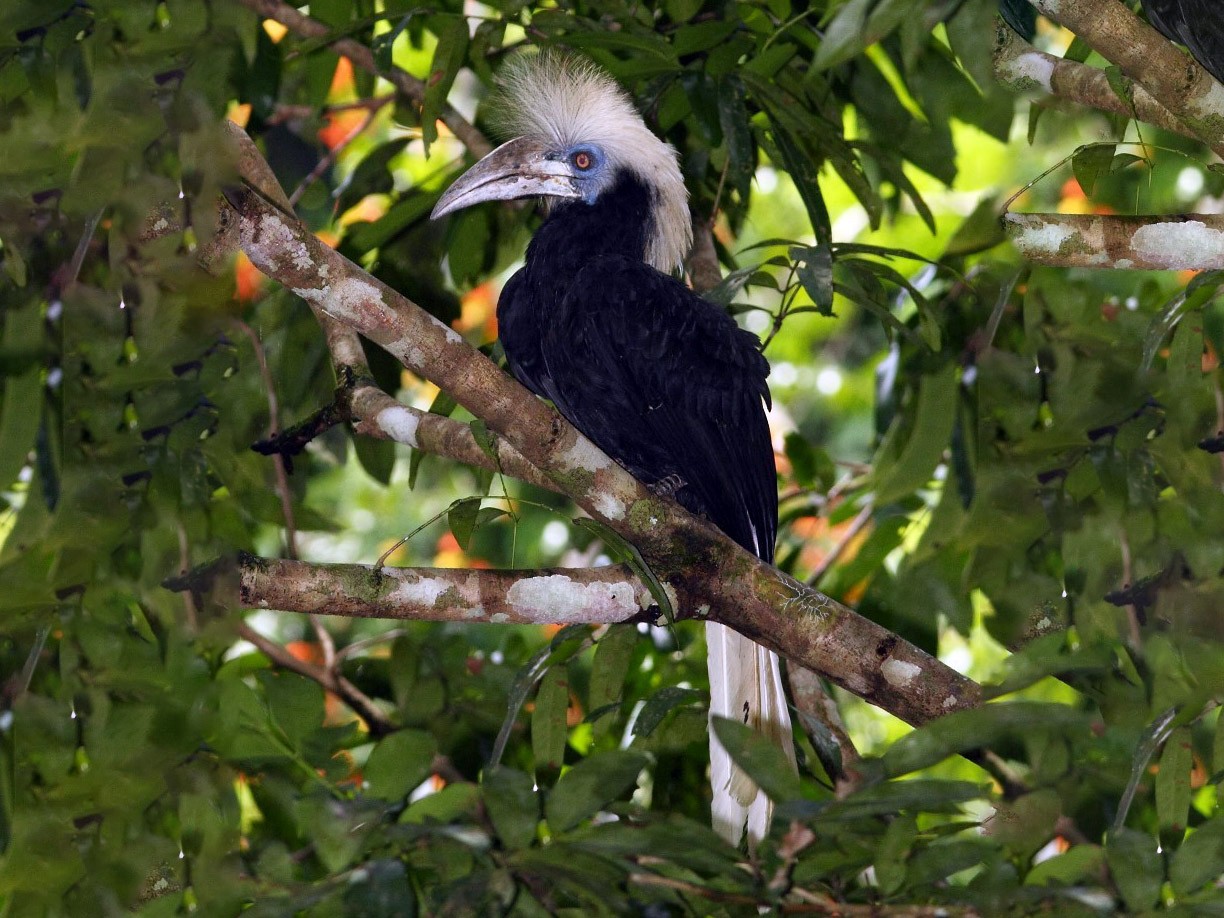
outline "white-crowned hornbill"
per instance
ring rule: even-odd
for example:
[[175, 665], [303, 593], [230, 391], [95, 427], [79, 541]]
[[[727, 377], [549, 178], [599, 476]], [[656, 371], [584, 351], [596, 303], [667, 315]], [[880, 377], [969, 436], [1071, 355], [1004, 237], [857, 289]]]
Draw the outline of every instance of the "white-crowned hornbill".
[[[674, 149], [651, 133], [628, 97], [606, 73], [576, 58], [546, 54], [521, 57], [506, 68], [501, 116], [514, 138], [485, 157], [454, 183], [436, 204], [434, 218], [483, 201], [544, 197], [549, 215], [528, 246], [525, 265], [502, 290], [497, 312], [501, 339], [511, 371], [532, 392], [549, 400], [578, 429], [645, 484], [670, 495], [763, 559], [772, 559], [777, 523], [776, 471], [766, 415], [768, 366], [757, 339], [674, 277], [692, 241], [687, 194]], [[778, 660], [773, 653], [721, 625], [707, 624], [712, 713], [749, 723], [776, 741], [794, 762], [793, 740]], [[716, 829], [735, 844], [747, 828], [751, 843], [768, 830], [772, 806], [763, 792], [738, 769], [711, 733], [712, 818]]]

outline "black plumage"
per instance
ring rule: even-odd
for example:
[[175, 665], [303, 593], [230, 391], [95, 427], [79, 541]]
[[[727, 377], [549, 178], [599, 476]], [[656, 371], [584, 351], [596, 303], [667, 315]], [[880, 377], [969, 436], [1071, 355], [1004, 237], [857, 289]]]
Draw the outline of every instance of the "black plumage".
[[525, 266], [505, 285], [498, 307], [499, 330], [511, 370], [533, 393], [550, 399], [572, 424], [644, 483], [662, 487], [692, 511], [705, 516], [739, 544], [767, 560], [772, 559], [777, 517], [775, 466], [766, 416], [768, 367], [754, 335], [739, 328], [727, 314], [642, 260], [651, 216], [650, 192], [636, 176], [626, 171], [592, 203], [569, 201], [556, 205], [528, 247]]
[[1220, 0], [1143, 0], [1143, 8], [1150, 23], [1164, 36], [1185, 46], [1196, 60], [1219, 82], [1224, 82], [1224, 2]]
[[[515, 136], [482, 159], [449, 187], [434, 207], [435, 218], [484, 201], [540, 196], [550, 201], [551, 212], [529, 246], [524, 267], [503, 289], [499, 305], [500, 333], [512, 372], [535, 393], [551, 400], [570, 422], [644, 483], [708, 519], [745, 548], [771, 560], [777, 524], [776, 476], [766, 415], [768, 367], [756, 338], [672, 276], [689, 249], [692, 235], [687, 196], [676, 150], [651, 133], [630, 99], [607, 74], [576, 58], [544, 54], [513, 59], [503, 72], [506, 93], [502, 109]], [[706, 621], [711, 715], [745, 723], [777, 745], [793, 769], [797, 767], [780, 661], [775, 653], [715, 621]], [[769, 832], [773, 803], [710, 731], [711, 821], [732, 845], [747, 835], [750, 849]], [[624, 510], [609, 494], [608, 516]]]

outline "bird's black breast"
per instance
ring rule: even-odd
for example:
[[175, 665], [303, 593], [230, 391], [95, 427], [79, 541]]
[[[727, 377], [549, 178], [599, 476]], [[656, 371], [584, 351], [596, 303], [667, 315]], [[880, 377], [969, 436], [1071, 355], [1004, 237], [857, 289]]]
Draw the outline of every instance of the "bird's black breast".
[[775, 468], [765, 411], [768, 367], [754, 336], [738, 328], [730, 316], [642, 261], [650, 202], [646, 190], [635, 181], [604, 194], [594, 205], [570, 204], [552, 215], [533, 239], [525, 265], [504, 288], [498, 310], [501, 339], [512, 371], [532, 392], [552, 400], [570, 422], [645, 484], [682, 483], [674, 496], [690, 510], [704, 515], [747, 549], [771, 559], [777, 516]]

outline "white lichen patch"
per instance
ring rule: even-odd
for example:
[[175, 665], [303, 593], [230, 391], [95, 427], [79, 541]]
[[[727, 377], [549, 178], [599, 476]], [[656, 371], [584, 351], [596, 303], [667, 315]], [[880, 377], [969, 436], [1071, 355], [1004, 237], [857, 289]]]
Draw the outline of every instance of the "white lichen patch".
[[1152, 265], [1178, 270], [1196, 269], [1209, 270], [1224, 267], [1224, 232], [1209, 227], [1201, 221], [1183, 221], [1147, 224], [1138, 229], [1132, 239], [1132, 248], [1139, 257]]
[[1224, 87], [1212, 79], [1209, 83], [1208, 91], [1189, 101], [1188, 110], [1194, 116], [1204, 120], [1224, 118]]
[[1056, 62], [1050, 57], [1039, 52], [1033, 51], [1023, 53], [1008, 61], [1002, 67], [1002, 75], [1008, 80], [1018, 82], [1031, 82], [1048, 92], [1052, 92], [1052, 78]]
[[507, 592], [507, 603], [515, 612], [527, 619], [562, 624], [572, 622], [589, 622], [596, 618], [609, 621], [620, 621], [642, 611], [635, 598], [635, 586], [631, 581], [582, 583], [564, 575], [554, 575], [530, 577], [517, 581]]
[[626, 504], [611, 493], [601, 493], [596, 495], [593, 501], [594, 509], [602, 516], [607, 519], [618, 520], [623, 520], [627, 511]]
[[943, 701], [942, 705], [945, 709], [949, 709], [953, 707], [957, 704], [956, 698], [952, 695], [948, 695]]
[[[300, 271], [309, 269], [315, 264], [305, 244], [299, 240], [285, 220], [274, 214], [263, 214], [259, 216], [257, 226], [245, 216], [242, 223], [252, 247], [258, 250], [266, 264], [279, 265], [287, 258], [295, 269]], [[252, 262], [259, 263], [258, 258], [252, 258]]]
[[573, 445], [559, 457], [562, 467], [567, 470], [574, 470], [583, 469], [594, 472], [611, 466], [612, 461], [592, 443], [584, 437], [579, 436]]
[[1036, 221], [1010, 222], [1015, 229], [1012, 240], [1017, 249], [1027, 255], [1054, 255], [1059, 254], [1061, 247], [1077, 235], [1077, 231], [1071, 227], [1057, 223], [1046, 223]]
[[418, 446], [416, 435], [419, 419], [415, 412], [404, 406], [395, 406], [382, 409], [376, 414], [374, 421], [394, 441], [414, 447]]
[[889, 657], [880, 665], [881, 673], [889, 684], [900, 688], [906, 686], [922, 673], [922, 669], [915, 664]]
[[393, 595], [395, 600], [414, 606], [432, 608], [439, 597], [453, 586], [449, 580], [439, 578], [421, 577], [415, 580], [404, 580], [396, 589]]

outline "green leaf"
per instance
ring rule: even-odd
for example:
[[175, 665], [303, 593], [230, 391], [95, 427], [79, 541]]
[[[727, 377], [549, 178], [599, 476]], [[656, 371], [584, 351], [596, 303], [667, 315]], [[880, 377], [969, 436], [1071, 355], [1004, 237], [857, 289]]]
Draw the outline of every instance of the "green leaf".
[[1193, 755], [1190, 728], [1180, 726], [1171, 733], [1164, 746], [1155, 783], [1155, 800], [1161, 835], [1172, 840], [1179, 839], [1186, 828], [1191, 796], [1191, 773], [1193, 766]]
[[702, 698], [702, 694], [696, 690], [683, 688], [676, 686], [666, 686], [651, 696], [639, 712], [632, 731], [634, 736], [649, 737], [670, 712], [678, 706], [694, 703]]
[[1143, 912], [1156, 904], [1164, 878], [1164, 866], [1157, 840], [1147, 833], [1124, 828], [1111, 832], [1106, 848], [1106, 855], [1112, 878], [1129, 910], [1135, 913]]
[[532, 749], [537, 773], [544, 770], [559, 769], [563, 763], [565, 747], [568, 734], [566, 720], [569, 699], [568, 680], [564, 667], [554, 666], [545, 674], [537, 692], [531, 723]]
[[567, 832], [636, 785], [639, 774], [648, 762], [647, 757], [639, 753], [621, 750], [594, 754], [564, 773], [549, 795], [545, 807], [546, 818], [554, 832]]
[[396, 445], [393, 441], [376, 439], [365, 436], [354, 436], [352, 441], [355, 453], [362, 467], [371, 478], [385, 486], [390, 484], [396, 460]]
[[43, 403], [41, 362], [36, 358], [43, 346], [43, 320], [41, 311], [35, 303], [19, 309], [7, 308], [3, 314], [3, 344], [0, 353], [12, 363], [17, 371], [4, 378], [0, 398], [0, 490], [6, 490], [15, 482], [31, 451], [42, 419]]
[[343, 898], [344, 907], [343, 914], [349, 918], [413, 918], [417, 914], [415, 893], [404, 864], [392, 857], [364, 862], [360, 870], [352, 872], [347, 882]]
[[459, 782], [448, 785], [437, 792], [426, 796], [413, 803], [400, 815], [399, 823], [404, 824], [452, 823], [462, 819], [469, 820], [473, 817], [481, 802], [479, 787], [473, 783]]
[[831, 317], [834, 297], [833, 282], [833, 258], [831, 249], [826, 243], [812, 246], [791, 249], [790, 254], [799, 264], [797, 273], [804, 290], [812, 300], [820, 314]]
[[979, 748], [993, 748], [1006, 737], [1028, 736], [1055, 730], [1072, 736], [1087, 731], [1089, 721], [1086, 715], [1064, 705], [1019, 701], [987, 705], [980, 708], [952, 713], [913, 731], [894, 743], [875, 764], [864, 766], [887, 777], [897, 777], [932, 766], [955, 754]]
[[263, 671], [258, 677], [266, 699], [273, 722], [283, 731], [292, 743], [299, 746], [303, 740], [323, 725], [325, 710], [323, 690], [317, 682], [293, 673]]
[[511, 850], [528, 847], [536, 838], [537, 825], [540, 818], [540, 802], [531, 776], [523, 772], [503, 766], [494, 766], [483, 773], [481, 783], [482, 798], [491, 821], [504, 846]]
[[1074, 886], [1096, 875], [1104, 865], [1105, 853], [1098, 845], [1078, 845], [1065, 852], [1035, 866], [1025, 878], [1025, 885], [1047, 886], [1051, 885]]
[[835, 16], [824, 28], [822, 41], [812, 66], [817, 69], [828, 69], [849, 59], [859, 53], [874, 41], [867, 35], [867, 18], [872, 8], [872, 0], [850, 0], [839, 8]]
[[1071, 160], [1073, 173], [1085, 195], [1092, 196], [1099, 178], [1110, 173], [1116, 148], [1114, 144], [1102, 143], [1095, 143], [1082, 146], [1074, 152]]
[[422, 107], [421, 120], [422, 140], [428, 158], [430, 145], [437, 139], [437, 119], [446, 104], [446, 100], [459, 70], [464, 64], [469, 37], [468, 19], [460, 15], [438, 14], [430, 18], [430, 27], [438, 39], [426, 84], [425, 98]]
[[437, 753], [436, 739], [425, 731], [404, 729], [391, 734], [380, 740], [371, 752], [362, 771], [368, 794], [383, 800], [394, 801], [402, 800], [431, 774], [433, 761]]
[[1224, 820], [1217, 816], [1190, 833], [1173, 854], [1169, 869], [1169, 878], [1175, 894], [1179, 896], [1187, 896], [1200, 890], [1203, 886], [1216, 880], [1224, 871]]
[[[588, 696], [588, 710], [593, 713], [619, 702], [623, 695], [626, 676], [639, 636], [635, 624], [612, 625], [596, 646], [592, 666]], [[596, 738], [606, 735], [614, 724], [616, 718], [604, 716], [593, 722], [593, 733]]]
[[916, 841], [918, 833], [916, 820], [911, 815], [899, 815], [889, 825], [875, 853], [874, 867], [881, 891], [886, 895], [893, 895], [902, 888], [906, 877], [906, 862]]
[[898, 499], [926, 485], [949, 443], [956, 418], [959, 397], [956, 365], [950, 362], [937, 373], [923, 378], [919, 390], [912, 423], [908, 425], [909, 437], [893, 460], [889, 458], [902, 429], [900, 419], [893, 425], [877, 453], [877, 463], [873, 472], [876, 505], [882, 505]]
[[712, 722], [714, 733], [737, 765], [755, 781], [774, 802], [783, 802], [800, 798], [799, 779], [784, 752], [768, 737], [746, 725], [727, 718], [713, 717]]
[[483, 498], [479, 497], [469, 497], [457, 500], [453, 502], [447, 512], [448, 525], [461, 549], [466, 551], [477, 523], [477, 519], [481, 509]]

